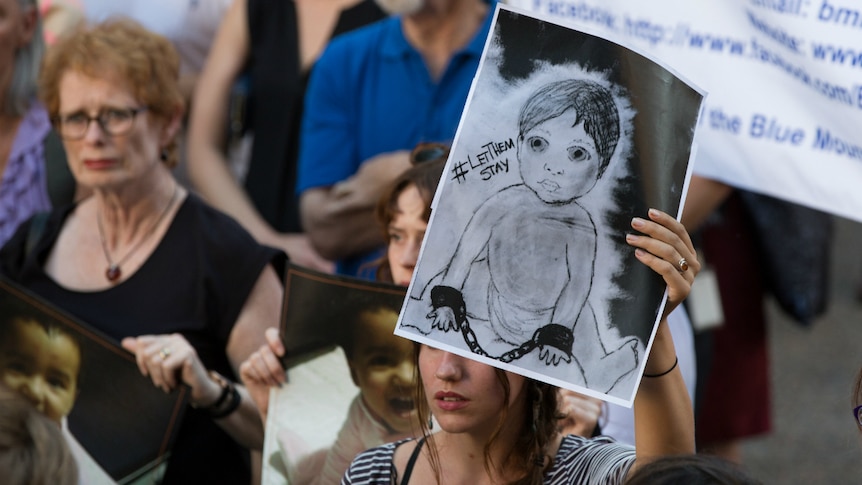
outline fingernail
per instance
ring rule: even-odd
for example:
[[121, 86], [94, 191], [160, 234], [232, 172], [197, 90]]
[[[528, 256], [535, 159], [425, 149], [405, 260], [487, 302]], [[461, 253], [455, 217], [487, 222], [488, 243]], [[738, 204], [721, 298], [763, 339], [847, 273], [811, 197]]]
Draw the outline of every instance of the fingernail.
[[656, 217], [660, 214], [658, 210], [651, 208], [650, 208], [648, 212], [651, 217]]
[[644, 220], [638, 217], [636, 217], [632, 219], [631, 225], [636, 228], [640, 228], [644, 226], [645, 222]]
[[633, 242], [637, 241], [639, 237], [633, 234], [626, 234], [626, 240], [629, 242]]
[[643, 257], [647, 254], [646, 251], [640, 248], [637, 248], [635, 251], [635, 255], [639, 257]]

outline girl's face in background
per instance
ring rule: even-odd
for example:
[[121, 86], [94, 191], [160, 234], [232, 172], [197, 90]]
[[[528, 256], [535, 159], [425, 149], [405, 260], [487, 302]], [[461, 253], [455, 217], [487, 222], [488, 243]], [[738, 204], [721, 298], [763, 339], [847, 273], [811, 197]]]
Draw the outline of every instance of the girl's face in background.
[[409, 285], [418, 258], [419, 252], [427, 226], [427, 222], [423, 217], [426, 210], [426, 204], [416, 186], [412, 184], [404, 189], [397, 197], [397, 212], [387, 228], [389, 240], [387, 254], [391, 272], [394, 283], [403, 286]]

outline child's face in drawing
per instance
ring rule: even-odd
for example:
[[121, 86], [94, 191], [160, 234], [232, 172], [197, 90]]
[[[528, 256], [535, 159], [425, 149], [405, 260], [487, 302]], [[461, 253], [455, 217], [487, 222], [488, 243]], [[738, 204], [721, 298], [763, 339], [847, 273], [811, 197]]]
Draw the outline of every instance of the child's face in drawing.
[[422, 241], [428, 224], [423, 217], [426, 208], [426, 204], [415, 185], [408, 185], [399, 195], [397, 199], [397, 213], [387, 228], [389, 237], [387, 252], [390, 268], [394, 283], [404, 286], [408, 285], [412, 276], [417, 260]]
[[18, 319], [13, 321], [9, 330], [10, 340], [0, 346], [0, 380], [9, 387], [24, 396], [34, 404], [39, 411], [58, 423], [71, 411], [77, 394], [77, 382], [81, 361], [80, 349], [74, 340], [62, 332], [46, 332], [45, 328], [36, 321], [28, 319]]
[[549, 204], [566, 203], [584, 195], [590, 191], [598, 179], [600, 160], [594, 141], [584, 130], [583, 123], [573, 126], [576, 118], [576, 111], [571, 108], [558, 117], [544, 121], [525, 133], [519, 144], [518, 153], [521, 176], [525, 185], [534, 191], [541, 200]]
[[393, 335], [398, 315], [393, 310], [379, 309], [361, 313], [356, 323], [354, 346], [350, 362], [351, 374], [355, 383], [360, 389], [365, 402], [375, 416], [386, 424], [393, 431], [400, 433], [410, 433], [415, 416], [415, 410], [412, 385], [414, 372], [412, 341]]

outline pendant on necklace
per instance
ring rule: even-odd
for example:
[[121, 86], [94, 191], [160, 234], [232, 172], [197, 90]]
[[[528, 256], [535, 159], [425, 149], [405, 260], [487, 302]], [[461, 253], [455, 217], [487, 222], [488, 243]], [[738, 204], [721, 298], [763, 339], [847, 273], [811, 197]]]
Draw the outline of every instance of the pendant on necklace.
[[105, 274], [107, 279], [111, 282], [115, 282], [121, 277], [122, 273], [119, 266], [115, 264], [111, 264], [106, 270]]

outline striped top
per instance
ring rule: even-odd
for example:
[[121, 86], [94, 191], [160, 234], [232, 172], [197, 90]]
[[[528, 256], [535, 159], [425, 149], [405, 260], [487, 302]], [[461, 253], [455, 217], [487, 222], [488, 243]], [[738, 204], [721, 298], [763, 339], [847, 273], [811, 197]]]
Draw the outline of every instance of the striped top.
[[[582, 484], [589, 485], [601, 485], [624, 484], [630, 468], [635, 460], [635, 450], [632, 446], [618, 443], [609, 437], [601, 436], [589, 439], [569, 434], [562, 440], [553, 464], [544, 475], [544, 485]], [[342, 480], [342, 485], [388, 485], [397, 483], [392, 459], [396, 448], [408, 439], [370, 449], [356, 456]]]

